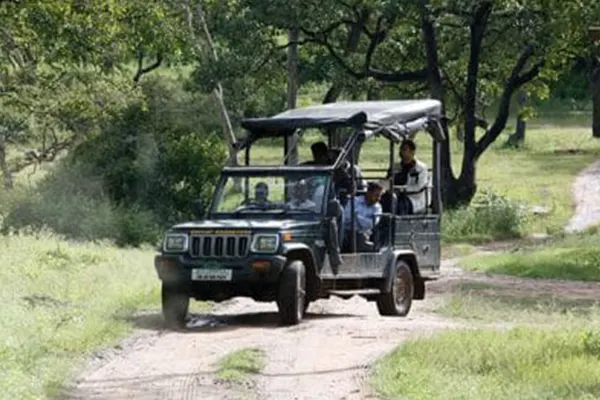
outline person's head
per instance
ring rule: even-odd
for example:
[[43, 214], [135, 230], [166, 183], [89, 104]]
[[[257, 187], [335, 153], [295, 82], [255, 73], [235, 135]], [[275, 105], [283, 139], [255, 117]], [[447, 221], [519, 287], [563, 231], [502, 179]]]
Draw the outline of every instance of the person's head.
[[369, 182], [367, 187], [367, 191], [365, 196], [366, 202], [370, 205], [374, 204], [380, 201], [381, 196], [383, 189], [382, 185], [376, 182]]
[[321, 141], [315, 143], [311, 146], [311, 150], [315, 163], [324, 165], [328, 164], [329, 154], [327, 145]]
[[266, 183], [262, 182], [258, 182], [255, 187], [255, 199], [258, 201], [266, 201], [268, 197], [269, 191], [268, 185]]
[[294, 185], [293, 192], [294, 198], [295, 198], [299, 201], [306, 201], [308, 198], [308, 187], [306, 181], [303, 179], [299, 181]]
[[407, 164], [413, 162], [415, 158], [416, 146], [415, 142], [411, 139], [404, 139], [401, 144], [400, 149], [400, 156], [403, 164]]

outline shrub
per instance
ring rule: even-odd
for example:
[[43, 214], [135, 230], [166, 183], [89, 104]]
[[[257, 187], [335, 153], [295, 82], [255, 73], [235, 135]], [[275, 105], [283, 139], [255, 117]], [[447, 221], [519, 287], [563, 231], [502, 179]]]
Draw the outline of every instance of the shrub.
[[517, 237], [521, 236], [523, 226], [525, 222], [525, 214], [522, 207], [518, 203], [489, 191], [482, 191], [478, 201], [468, 206], [446, 212], [443, 224], [443, 240], [447, 242], [455, 242], [469, 240], [475, 241], [498, 240]]
[[194, 217], [191, 202], [196, 199], [207, 200], [211, 194], [225, 159], [225, 151], [221, 138], [212, 131], [218, 127], [214, 116], [219, 114], [212, 108], [212, 100], [183, 91], [180, 84], [164, 78], [145, 81], [143, 88], [145, 101], [135, 102], [109, 121], [98, 135], [82, 142], [43, 179], [38, 186], [30, 190], [6, 210], [0, 210], [3, 230], [30, 228], [36, 231], [44, 227], [68, 237], [90, 240], [108, 238], [122, 245], [137, 245], [148, 242], [154, 243], [159, 237], [161, 228], [176, 222]]

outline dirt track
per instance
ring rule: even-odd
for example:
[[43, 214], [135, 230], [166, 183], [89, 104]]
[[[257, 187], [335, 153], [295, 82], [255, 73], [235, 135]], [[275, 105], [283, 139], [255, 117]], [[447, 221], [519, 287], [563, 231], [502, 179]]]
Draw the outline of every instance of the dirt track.
[[[368, 367], [376, 359], [409, 337], [421, 336], [456, 327], [467, 326], [459, 322], [433, 315], [426, 310], [431, 301], [450, 292], [455, 283], [467, 281], [485, 282], [512, 288], [520, 292], [554, 294], [567, 297], [600, 299], [600, 284], [532, 280], [464, 273], [451, 260], [442, 264], [442, 280], [428, 284], [428, 300], [416, 302], [408, 318], [379, 317], [375, 304], [356, 298], [344, 301], [336, 298], [311, 304], [306, 320], [297, 327], [284, 328], [277, 326], [276, 305], [256, 303], [247, 299], [236, 299], [220, 304], [207, 315], [196, 316], [190, 329], [185, 334], [162, 331], [162, 318], [160, 314], [142, 315], [134, 319], [140, 333], [124, 343], [119, 350], [104, 352], [82, 373], [72, 389], [65, 391], [63, 398], [76, 399], [200, 399], [204, 400], [259, 399], [288, 400], [292, 399], [347, 400], [376, 399], [367, 386]], [[259, 347], [267, 353], [267, 365], [262, 374], [247, 388], [232, 387], [219, 381], [214, 373], [216, 361], [228, 353], [246, 347]], [[583, 173], [574, 186], [576, 198], [580, 199], [571, 227], [580, 228], [593, 220], [600, 222], [600, 215], [595, 214], [596, 207], [588, 196], [591, 189], [600, 187], [600, 174], [593, 175], [590, 168]]]
[[[420, 302], [407, 318], [384, 318], [379, 316], [375, 305], [358, 298], [348, 300], [334, 299], [312, 303], [305, 321], [299, 326], [285, 328], [277, 326], [276, 305], [256, 303], [247, 299], [236, 299], [221, 304], [208, 315], [196, 316], [188, 333], [163, 332], [161, 315], [140, 316], [136, 321], [142, 331], [138, 340], [123, 346], [123, 350], [107, 361], [97, 363], [84, 373], [76, 388], [65, 397], [73, 399], [208, 399], [215, 400], [253, 398], [278, 399], [340, 399], [353, 400], [373, 398], [364, 382], [368, 372], [367, 367], [378, 357], [409, 336], [426, 334], [459, 325], [455, 322], [421, 312]], [[267, 367], [252, 387], [242, 389], [220, 384], [214, 374], [216, 361], [229, 352], [246, 347], [259, 347], [267, 353]]]

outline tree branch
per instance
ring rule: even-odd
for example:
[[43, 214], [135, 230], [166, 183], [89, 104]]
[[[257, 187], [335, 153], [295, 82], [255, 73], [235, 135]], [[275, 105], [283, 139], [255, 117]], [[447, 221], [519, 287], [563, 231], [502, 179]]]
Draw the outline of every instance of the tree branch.
[[510, 112], [510, 101], [515, 91], [525, 84], [536, 78], [539, 74], [545, 63], [543, 58], [532, 66], [528, 71], [522, 73], [528, 61], [533, 57], [536, 48], [531, 44], [522, 52], [513, 69], [510, 76], [507, 81], [503, 92], [495, 121], [482, 138], [478, 141], [476, 151], [476, 157], [480, 157], [485, 151], [498, 137], [504, 129]]
[[[325, 47], [336, 63], [349, 75], [357, 79], [364, 79], [370, 77], [382, 82], [391, 82], [395, 83], [411, 81], [421, 82], [427, 80], [427, 70], [426, 68], [414, 71], [404, 71], [386, 72], [372, 68], [369, 66], [362, 71], [356, 71], [340, 56], [327, 39], [318, 38], [314, 38], [313, 41]], [[310, 32], [303, 31], [304, 33], [310, 35]]]
[[141, 45], [138, 49], [138, 68], [136, 73], [133, 78], [134, 83], [137, 84], [143, 75], [150, 72], [155, 69], [157, 69], [161, 65], [162, 61], [162, 55], [159, 51], [157, 54], [155, 62], [145, 67], [143, 66], [144, 56], [143, 50], [142, 50]]

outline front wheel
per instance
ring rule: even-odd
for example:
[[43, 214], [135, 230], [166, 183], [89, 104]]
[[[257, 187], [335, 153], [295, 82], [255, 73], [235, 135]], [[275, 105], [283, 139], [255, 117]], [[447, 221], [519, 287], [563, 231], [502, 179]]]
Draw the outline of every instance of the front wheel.
[[302, 320], [307, 304], [305, 297], [305, 266], [301, 261], [295, 260], [289, 263], [281, 273], [277, 298], [277, 302], [280, 318], [283, 325], [296, 325]]
[[163, 282], [161, 291], [162, 311], [167, 329], [171, 329], [176, 330], [184, 328], [189, 306], [189, 296], [182, 288], [177, 285], [169, 284]]
[[389, 293], [383, 293], [378, 296], [377, 301], [377, 307], [380, 315], [387, 316], [399, 316], [403, 317], [409, 314], [414, 293], [414, 278], [409, 266], [405, 261], [399, 260], [396, 265], [396, 273], [392, 278], [392, 287]]

